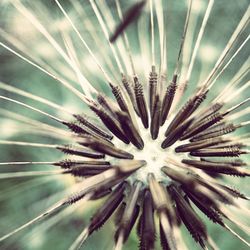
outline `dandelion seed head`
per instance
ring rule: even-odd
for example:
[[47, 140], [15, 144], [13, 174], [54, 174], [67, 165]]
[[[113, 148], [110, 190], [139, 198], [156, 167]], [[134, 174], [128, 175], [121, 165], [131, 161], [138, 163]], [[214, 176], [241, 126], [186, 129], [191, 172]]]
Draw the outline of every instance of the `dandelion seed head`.
[[[0, 236], [0, 242], [7, 242], [11, 236], [20, 234], [38, 222], [44, 222], [39, 240], [32, 239], [29, 247], [42, 248], [47, 241], [44, 227], [48, 229], [71, 213], [76, 217], [81, 228], [72, 224], [69, 229], [77, 230], [77, 236], [70, 246], [70, 250], [79, 249], [92, 234], [113, 219], [115, 224], [112, 232], [114, 249], [119, 250], [123, 248], [131, 234], [132, 229], [136, 227], [140, 250], [154, 250], [158, 239], [163, 249], [177, 250], [188, 249], [181, 228], [182, 224], [201, 249], [218, 249], [204, 221], [204, 216], [236, 237], [245, 245], [250, 246], [246, 238], [250, 230], [243, 217], [250, 217], [246, 203], [250, 198], [228, 185], [235, 178], [250, 177], [249, 164], [243, 157], [249, 154], [249, 140], [243, 130], [250, 124], [247, 118], [250, 99], [246, 94], [250, 84], [246, 80], [249, 73], [247, 62], [237, 66], [233, 77], [229, 79], [224, 88], [218, 88], [218, 84], [223, 81], [231, 66], [246, 48], [249, 37], [242, 36], [249, 25], [249, 7], [240, 19], [222, 50], [208, 40], [204, 41], [204, 34], [211, 21], [212, 14], [217, 5], [215, 1], [192, 1], [173, 3], [162, 0], [145, 0], [127, 3], [98, 1], [70, 1], [54, 0], [52, 5], [30, 4], [26, 1], [14, 0], [10, 5], [30, 23], [20, 23], [26, 26], [33, 26], [31, 34], [22, 32], [23, 26], [15, 31], [19, 38], [24, 35], [23, 41], [18, 41], [14, 35], [0, 31], [4, 41], [0, 43], [2, 48], [48, 78], [37, 89], [37, 95], [27, 87], [25, 91], [17, 84], [0, 83], [0, 102], [6, 102], [27, 112], [14, 112], [1, 109], [0, 114], [15, 122], [5, 119], [0, 125], [5, 135], [0, 138], [0, 144], [15, 147], [32, 148], [34, 159], [0, 161], [0, 165], [19, 171], [4, 171], [0, 173], [0, 179], [7, 180], [26, 178], [51, 178], [55, 193], [39, 203], [57, 201], [28, 221]], [[52, 82], [60, 84], [54, 99], [43, 88], [51, 89]], [[88, 205], [90, 201], [97, 201], [95, 209]], [[33, 36], [34, 47], [26, 42]], [[89, 207], [92, 217], [84, 216]], [[19, 124], [20, 133], [12, 132], [18, 129]], [[38, 155], [42, 160], [34, 161]]]

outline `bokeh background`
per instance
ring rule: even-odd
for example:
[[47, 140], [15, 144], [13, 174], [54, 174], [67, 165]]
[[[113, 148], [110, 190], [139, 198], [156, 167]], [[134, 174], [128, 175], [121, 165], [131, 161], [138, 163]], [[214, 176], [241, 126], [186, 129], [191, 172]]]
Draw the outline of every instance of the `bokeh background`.
[[[45, 176], [20, 178], [0, 179], [0, 236], [37, 215], [59, 199], [65, 196], [65, 192], [75, 180], [68, 176]], [[93, 211], [100, 201], [96, 202], [91, 201], [69, 209], [61, 215], [49, 218], [36, 226], [27, 229], [4, 242], [0, 249], [42, 249], [67, 249], [87, 223]], [[192, 75], [189, 88], [182, 101], [192, 92], [199, 81], [205, 78], [215, 63], [231, 35], [248, 6], [249, 0], [221, 0], [215, 2], [200, 48]], [[40, 62], [46, 62], [54, 68], [57, 74], [67, 78], [75, 87], [80, 89], [75, 76], [71, 69], [46, 40], [8, 1], [0, 1], [0, 40], [8, 44], [13, 39], [21, 52]], [[77, 113], [89, 113], [88, 109], [81, 101], [55, 81], [30, 65], [14, 56], [5, 49], [0, 47], [0, 81], [46, 98], [72, 110]], [[22, 1], [43, 24], [59, 43], [63, 46], [62, 34], [68, 34], [75, 47], [82, 71], [89, 81], [101, 91], [111, 95], [102, 75], [85, 48], [82, 47], [77, 37], [70, 26], [64, 18], [53, 1], [47, 0], [35, 1]], [[104, 36], [88, 0], [74, 1], [65, 0], [61, 2], [102, 64], [109, 73], [117, 70], [115, 76], [120, 75]], [[41, 115], [9, 102], [0, 100], [0, 140], [11, 140], [55, 144], [61, 143], [65, 138], [54, 138], [41, 132], [36, 134], [29, 125], [14, 120], [16, 114], [60, 127], [62, 126]], [[146, 85], [149, 72], [150, 58], [149, 16], [146, 8], [141, 18], [127, 30], [135, 62], [137, 72]], [[169, 80], [172, 75], [184, 23], [187, 5], [184, 0], [179, 1], [163, 0], [166, 19], [168, 63]], [[63, 155], [53, 149], [0, 145], [0, 162], [11, 161], [53, 161], [62, 159]], [[84, 244], [83, 249], [92, 250], [98, 249], [103, 250], [112, 249], [114, 226], [114, 222], [110, 221], [101, 230], [93, 234]], [[242, 250], [247, 249], [245, 245], [231, 235], [212, 223], [202, 216], [207, 224], [209, 233], [222, 250], [232, 250], [237, 249]], [[244, 49], [225, 72], [213, 88], [211, 98], [221, 91], [248, 58], [249, 44]], [[194, 30], [193, 35], [197, 36], [204, 12], [208, 1], [198, 0], [193, 0], [194, 4], [192, 13], [190, 30]], [[47, 106], [7, 92], [0, 89], [0, 94], [22, 101], [62, 118], [68, 118], [66, 115]], [[1, 166], [1, 173], [21, 171], [51, 170], [51, 166]], [[238, 178], [228, 177], [225, 181], [231, 183], [245, 193], [250, 195], [249, 182], [246, 178]], [[123, 249], [136, 249], [139, 243], [136, 236], [135, 229]], [[195, 41], [190, 31], [187, 35], [188, 44], [185, 52], [187, 57], [192, 50]], [[118, 19], [114, 1], [107, 1], [109, 14], [117, 21]], [[184, 235], [189, 249], [198, 249], [186, 231]], [[122, 8], [124, 12], [134, 1], [121, 0]], [[108, 14], [101, 0], [96, 1], [102, 13]], [[250, 130], [247, 127], [237, 132], [241, 134]], [[249, 29], [242, 36], [241, 41], [247, 36]], [[141, 42], [145, 49], [141, 52], [139, 45]], [[239, 100], [241, 100], [249, 93], [243, 93]], [[108, 67], [107, 60], [111, 62], [113, 68]], [[115, 26], [115, 22], [110, 24], [111, 28]], [[233, 99], [231, 104], [237, 103]], [[248, 120], [244, 116], [241, 120]]]

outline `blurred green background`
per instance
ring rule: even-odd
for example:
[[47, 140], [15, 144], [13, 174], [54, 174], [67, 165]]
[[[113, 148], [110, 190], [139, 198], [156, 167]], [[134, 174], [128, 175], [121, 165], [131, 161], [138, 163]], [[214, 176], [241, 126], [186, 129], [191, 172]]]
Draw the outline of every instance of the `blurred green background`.
[[[0, 229], [0, 236], [37, 215], [66, 194], [62, 193], [74, 182], [74, 178], [62, 176], [1, 179], [0, 186]], [[35, 227], [29, 228], [5, 241], [0, 249], [67, 249], [87, 223], [98, 202], [81, 203], [78, 209], [69, 209], [61, 216], [52, 217]], [[185, 97], [192, 93], [197, 83], [207, 75], [216, 61], [249, 4], [249, 0], [221, 0], [215, 2], [202, 42], [192, 76], [190, 85]], [[46, 75], [11, 54], [4, 49], [0, 47], [0, 81], [1, 81], [46, 98], [68, 108], [77, 113], [89, 113], [84, 104], [66, 89]], [[1, 28], [14, 36], [26, 46], [26, 51], [35, 57], [40, 55], [61, 74], [67, 78], [80, 90], [74, 75], [65, 62], [39, 33], [6, 1], [0, 1]], [[79, 41], [64, 19], [53, 1], [28, 1], [23, 1], [62, 45], [61, 28], [69, 34], [74, 43], [83, 73], [98, 90], [111, 95], [103, 81], [103, 76], [94, 64], [86, 50], [80, 46]], [[34, 134], [27, 126], [9, 119], [5, 112], [10, 111], [60, 127], [61, 126], [45, 117], [14, 104], [0, 100], [0, 140], [15, 140], [53, 144], [61, 143], [61, 140], [44, 135]], [[95, 54], [110, 74], [112, 69], [105, 65], [102, 53], [111, 60], [118, 74], [118, 70], [104, 36], [88, 1], [79, 1], [85, 13], [77, 12], [69, 1], [60, 1], [65, 7]], [[166, 21], [169, 80], [172, 75], [186, 13], [186, 1], [164, 1]], [[11, 161], [53, 161], [62, 159], [62, 154], [54, 150], [49, 149], [0, 145], [0, 162]], [[143, 15], [138, 24], [128, 27], [128, 34], [136, 64], [136, 68], [142, 80], [146, 82], [149, 72], [145, 75], [140, 64], [142, 60], [138, 42], [138, 32], [144, 32], [145, 47], [150, 45], [148, 15]], [[231, 250], [237, 249], [242, 250], [247, 249], [244, 244], [231, 235], [212, 223], [202, 216], [207, 224], [209, 233], [218, 245], [220, 249]], [[87, 240], [82, 249], [93, 250], [98, 249], [103, 250], [112, 249], [114, 226], [110, 220], [101, 230], [95, 233]], [[248, 44], [219, 80], [208, 99], [214, 97], [227, 83], [248, 57], [249, 46]], [[64, 118], [64, 114], [46, 106], [6, 92], [0, 89], [0, 94], [20, 100], [37, 107], [51, 114]], [[197, 26], [193, 26], [195, 36], [197, 36], [207, 2], [194, 0], [195, 8], [192, 19], [197, 20]], [[246, 194], [250, 194], [248, 179], [228, 177], [229, 182]], [[52, 169], [48, 166], [32, 167], [19, 166], [1, 167], [1, 172], [39, 170]], [[134, 230], [124, 248], [125, 249], [136, 249], [139, 243]], [[185, 239], [188, 249], [199, 249], [185, 231]], [[117, 15], [114, 1], [108, 1], [110, 12], [117, 21]], [[97, 34], [103, 41], [102, 47], [91, 37], [90, 32]], [[135, 1], [121, 0], [123, 12]], [[1, 32], [1, 41], [6, 42], [7, 35]], [[86, 27], [90, 20], [93, 24], [92, 30]], [[145, 57], [150, 60], [148, 51], [143, 51]], [[248, 30], [242, 35], [242, 39], [248, 34]], [[100, 3], [100, 10], [105, 13]], [[239, 134], [243, 133], [244, 129], [240, 129]], [[193, 43], [189, 46], [192, 50]], [[249, 132], [249, 127], [244, 130]], [[195, 42], [192, 38], [189, 42]], [[183, 98], [182, 102], [187, 99]]]

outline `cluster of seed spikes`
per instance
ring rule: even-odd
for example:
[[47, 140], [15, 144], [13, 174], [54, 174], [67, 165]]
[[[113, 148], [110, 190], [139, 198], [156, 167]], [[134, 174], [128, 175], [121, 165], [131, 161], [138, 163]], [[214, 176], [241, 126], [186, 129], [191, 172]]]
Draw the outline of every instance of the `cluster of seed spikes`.
[[[246, 137], [230, 136], [234, 131], [249, 124], [249, 122], [233, 123], [231, 118], [242, 114], [245, 110], [232, 113], [249, 103], [250, 98], [228, 107], [226, 102], [228, 91], [237, 86], [238, 90], [233, 95], [238, 97], [249, 88], [249, 81], [239, 87], [242, 80], [249, 72], [249, 66], [243, 67], [229, 85], [208, 106], [202, 105], [205, 101], [218, 77], [238, 54], [248, 40], [249, 36], [226, 62], [225, 60], [242, 33], [249, 25], [249, 7], [238, 25], [212, 71], [207, 78], [181, 107], [176, 108], [176, 103], [181, 100], [182, 94], [179, 82], [183, 47], [187, 32], [192, 4], [192, 0], [188, 4], [188, 8], [174, 74], [169, 84], [165, 85], [167, 75], [163, 68], [157, 68], [153, 52], [152, 68], [147, 81], [144, 85], [134, 71], [133, 78], [122, 72], [121, 84], [113, 84], [107, 73], [101, 68], [115, 98], [107, 97], [104, 93], [96, 92], [91, 97], [81, 93], [71, 86], [65, 80], [1, 42], [1, 46], [61, 83], [83, 100], [98, 118], [98, 122], [84, 115], [76, 114], [54, 103], [1, 82], [0, 88], [8, 92], [14, 93], [48, 105], [73, 116], [74, 122], [60, 119], [32, 106], [2, 95], [1, 99], [42, 114], [66, 126], [69, 130], [57, 129], [57, 133], [73, 140], [75, 145], [54, 145], [1, 140], [0, 144], [23, 145], [53, 148], [70, 155], [69, 159], [53, 162], [18, 162], [0, 163], [2, 165], [48, 164], [61, 167], [61, 170], [44, 172], [17, 172], [10, 177], [31, 176], [49, 174], [70, 174], [76, 177], [82, 177], [72, 188], [72, 194], [58, 202], [37, 217], [0, 238], [0, 242], [52, 214], [58, 213], [63, 208], [84, 199], [88, 200], [103, 199], [103, 202], [91, 218], [88, 223], [69, 249], [79, 249], [87, 238], [102, 226], [115, 213], [114, 249], [119, 250], [127, 240], [133, 228], [137, 228], [140, 249], [149, 250], [155, 249], [157, 233], [160, 238], [162, 249], [181, 250], [186, 249], [180, 230], [183, 224], [202, 249], [217, 249], [216, 243], [210, 237], [203, 221], [198, 214], [198, 209], [213, 222], [230, 232], [249, 247], [250, 243], [233, 230], [230, 224], [235, 225], [245, 233], [249, 234], [250, 228], [237, 220], [230, 209], [238, 209], [249, 218], [249, 210], [239, 201], [249, 199], [237, 190], [221, 183], [222, 176], [227, 175], [242, 177], [250, 176], [250, 172], [246, 162], [235, 157], [249, 153]], [[126, 33], [127, 26], [133, 25], [149, 5], [150, 9], [152, 34], [152, 46], [154, 51], [154, 1], [138, 1], [123, 16], [118, 2], [117, 7], [121, 20], [109, 40], [110, 47], [114, 46], [117, 39], [123, 38], [129, 52], [129, 45]], [[36, 25], [43, 35], [45, 32], [20, 1], [13, 1], [13, 5]], [[203, 21], [194, 50], [197, 50], [214, 1], [210, 0]], [[53, 132], [56, 128], [27, 118], [25, 122]], [[79, 37], [83, 39], [59, 1], [54, 0]], [[94, 1], [90, 2], [106, 35], [105, 24]], [[0, 178], [8, 178], [8, 173], [2, 173]], [[92, 53], [85, 41], [81, 40], [87, 49]], [[55, 45], [49, 34], [44, 34]], [[166, 45], [163, 36], [162, 47]]]

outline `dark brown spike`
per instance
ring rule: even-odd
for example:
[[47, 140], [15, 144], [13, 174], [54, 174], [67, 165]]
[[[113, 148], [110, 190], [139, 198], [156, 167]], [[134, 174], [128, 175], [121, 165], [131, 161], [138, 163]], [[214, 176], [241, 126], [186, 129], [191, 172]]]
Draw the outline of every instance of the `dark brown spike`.
[[215, 126], [214, 129], [208, 130], [208, 129], [196, 135], [191, 138], [191, 141], [199, 141], [201, 140], [213, 138], [221, 136], [235, 131], [238, 127], [231, 123], [229, 124], [223, 124], [219, 126]]
[[128, 94], [134, 109], [134, 110], [138, 116], [140, 116], [139, 112], [135, 98], [135, 93], [134, 95], [133, 89], [130, 82], [127, 79], [125, 75], [122, 75], [122, 81], [123, 85], [125, 88]]
[[166, 175], [175, 181], [176, 181], [184, 185], [188, 185], [190, 188], [194, 188], [196, 185], [197, 184], [195, 179], [194, 176], [193, 176], [189, 174], [185, 174], [181, 172], [165, 166], [160, 169], [166, 174]]
[[107, 199], [105, 202], [96, 212], [91, 218], [90, 224], [88, 228], [89, 230], [89, 234], [90, 234], [94, 233], [92, 232], [99, 229], [111, 216], [120, 204], [122, 201], [124, 197], [124, 192], [126, 187], [126, 183], [122, 182], [124, 183], [119, 184], [119, 185], [112, 193]]
[[118, 86], [114, 86], [114, 85], [110, 83], [109, 85], [111, 86], [112, 92], [114, 96], [116, 99], [117, 103], [122, 111], [128, 114], [129, 114], [129, 112], [127, 104], [121, 91], [121, 88]]
[[[142, 167], [146, 164], [146, 161], [142, 160], [128, 160], [130, 161], [119, 162], [119, 165], [117, 165], [117, 170], [118, 174], [119, 175], [126, 176], [131, 174], [137, 170]], [[116, 167], [116, 166], [112, 166], [115, 167]]]
[[203, 131], [212, 126], [220, 121], [224, 118], [224, 115], [220, 113], [216, 113], [202, 120], [192, 124], [185, 132], [183, 136], [182, 135], [181, 140], [184, 140], [189, 138]]
[[123, 131], [126, 131], [126, 135], [128, 139], [129, 139], [131, 143], [139, 149], [142, 150], [144, 147], [144, 142], [140, 135], [138, 130], [136, 128], [132, 121], [131, 117], [127, 115], [127, 114], [123, 112], [119, 112], [118, 117], [119, 120], [121, 124]]
[[202, 149], [190, 152], [190, 155], [200, 157], [238, 157], [239, 155], [244, 153], [244, 151], [241, 151], [239, 147], [235, 146], [227, 146], [229, 147], [217, 148], [210, 148]]
[[190, 233], [197, 243], [198, 242], [201, 246], [203, 248], [205, 248], [205, 242], [207, 239], [207, 231], [205, 225], [199, 217], [192, 208], [185, 200], [181, 194], [181, 192], [177, 186], [172, 185], [168, 187], [170, 192], [171, 192], [172, 196], [174, 199], [180, 216], [187, 229], [188, 229]]
[[190, 199], [191, 195], [195, 197], [200, 203], [205, 204], [206, 207], [210, 207], [212, 209], [216, 211], [220, 214], [221, 214], [219, 209], [216, 203], [216, 200], [213, 199], [205, 194], [201, 192], [196, 189], [193, 189], [189, 187], [186, 185], [181, 185], [182, 190], [184, 190], [186, 194], [187, 194]]
[[232, 167], [232, 165], [224, 162], [215, 162], [200, 160], [194, 160], [184, 159], [181, 161], [185, 164], [186, 164], [196, 167], [201, 167], [199, 168], [205, 167], [203, 168], [210, 167], [218, 167], [223, 168]]
[[181, 137], [184, 132], [190, 125], [192, 121], [193, 120], [187, 120], [187, 121], [181, 124], [175, 128], [169, 133], [168, 132], [167, 136], [163, 142], [162, 141], [161, 147], [164, 148], [170, 147], [172, 145]]
[[115, 107], [116, 109], [115, 103], [108, 97], [103, 94], [99, 93], [98, 92], [97, 99], [97, 100], [101, 107], [115, 119], [116, 118], [116, 114], [114, 110]]
[[161, 121], [161, 103], [159, 95], [157, 95], [154, 100], [155, 104], [154, 110], [152, 116], [150, 127], [151, 136], [153, 140], [157, 139], [159, 132], [160, 125]]
[[154, 249], [155, 237], [155, 229], [154, 214], [153, 203], [151, 195], [149, 191], [150, 190], [146, 190], [144, 194], [143, 205], [142, 213], [140, 217], [139, 231], [140, 245], [140, 250], [152, 250]]
[[241, 198], [247, 200], [249, 200], [249, 198], [248, 198], [243, 194], [237, 190], [231, 187], [225, 185], [219, 184], [218, 184], [221, 188], [228, 192], [232, 195], [237, 198]]
[[117, 242], [119, 237], [122, 235], [123, 239], [123, 244], [127, 239], [136, 220], [139, 214], [139, 205], [137, 205], [139, 195], [142, 187], [142, 183], [140, 182], [135, 182], [130, 193], [129, 194], [125, 209], [118, 227], [115, 234], [115, 241]]
[[112, 140], [113, 138], [113, 136], [109, 134], [105, 131], [104, 131], [89, 121], [89, 119], [85, 114], [84, 116], [82, 115], [74, 114], [73, 116], [82, 124], [87, 127], [98, 135], [107, 139]]
[[143, 87], [141, 83], [139, 81], [137, 77], [135, 75], [134, 80], [135, 85], [134, 88], [135, 96], [141, 120], [145, 128], [148, 128], [149, 124], [148, 117], [148, 113], [145, 99], [143, 91]]
[[151, 172], [148, 176], [148, 179], [149, 187], [152, 197], [154, 205], [154, 207], [156, 210], [158, 214], [163, 213], [167, 215], [168, 219], [169, 222], [171, 226], [177, 224], [176, 218], [175, 214], [174, 209], [171, 204], [171, 200], [169, 194], [166, 189], [162, 184], [157, 181], [152, 173]]
[[108, 195], [112, 192], [112, 189], [110, 188], [108, 189], [106, 189], [95, 192], [91, 198], [90, 196], [90, 200], [97, 200], [102, 198]]
[[172, 81], [167, 88], [167, 90], [163, 99], [162, 108], [162, 112], [161, 117], [162, 117], [161, 121], [161, 125], [163, 125], [165, 122], [167, 118], [173, 102], [177, 87], [177, 77], [176, 73], [173, 77]]
[[93, 138], [86, 138], [79, 141], [79, 144], [86, 146], [96, 151], [113, 156], [114, 157], [124, 159], [133, 159], [134, 157], [133, 155], [129, 153], [114, 146], [107, 143], [103, 142], [99, 140], [99, 141]]
[[215, 161], [210, 159], [200, 158], [201, 161], [205, 161], [210, 163], [214, 163], [218, 165], [223, 164], [224, 164], [236, 167], [245, 166], [247, 166], [247, 164], [243, 161], [240, 159], [233, 159], [227, 160], [223, 159], [223, 161]]
[[198, 176], [191, 173], [183, 173], [174, 169], [170, 168], [164, 166], [162, 169], [163, 172], [172, 179], [182, 184], [182, 188], [184, 188], [191, 191], [191, 192], [196, 194], [200, 196], [198, 197], [203, 200], [203, 197], [208, 203], [210, 199], [204, 193], [200, 191], [200, 188], [205, 188], [211, 192], [213, 193], [217, 200], [219, 200], [224, 203], [229, 204], [233, 204], [232, 198], [219, 190], [214, 186], [212, 184], [208, 184], [205, 179], [203, 179]]
[[[197, 118], [200, 122], [201, 121], [206, 118], [210, 116], [220, 110], [224, 105], [224, 103], [221, 103], [217, 102], [213, 104], [211, 105], [213, 106], [208, 107], [206, 110], [202, 111], [202, 114], [199, 114], [199, 116]], [[196, 119], [196, 115], [195, 118]]]
[[66, 154], [75, 155], [86, 157], [97, 159], [104, 158], [105, 156], [105, 155], [101, 153], [88, 150], [84, 148], [77, 147], [70, 145], [66, 145], [62, 146], [59, 146], [56, 148]]
[[149, 103], [151, 118], [153, 117], [153, 113], [155, 109], [155, 101], [157, 93], [157, 80], [158, 76], [155, 70], [155, 66], [152, 66], [152, 69], [150, 73], [149, 80]]
[[120, 172], [118, 169], [112, 168], [101, 173], [84, 179], [81, 183], [82, 188], [81, 190], [70, 195], [65, 200], [63, 204], [68, 205], [72, 204], [78, 201], [83, 198], [86, 194], [91, 194], [92, 197], [100, 192], [107, 190], [111, 188], [122, 181], [123, 181], [124, 177], [123, 178], [119, 177]]
[[90, 134], [89, 131], [81, 126], [78, 121], [70, 122], [65, 122], [67, 121], [63, 122], [63, 124], [67, 126], [71, 131], [77, 134]]
[[110, 166], [77, 166], [65, 171], [65, 173], [69, 173], [73, 175], [74, 176], [82, 177], [85, 176], [90, 176], [99, 174], [111, 168]]
[[110, 42], [112, 43], [116, 41], [116, 40], [124, 31], [127, 27], [129, 25], [135, 21], [140, 15], [146, 2], [147, 1], [143, 0], [138, 2], [137, 2], [130, 7], [126, 12], [122, 21], [119, 23], [114, 32], [110, 38]]
[[57, 162], [54, 164], [52, 165], [59, 166], [62, 168], [66, 169], [81, 165], [82, 166], [109, 166], [110, 164], [110, 162], [106, 161], [93, 161], [95, 160], [89, 161], [76, 161], [68, 159], [64, 160]]
[[114, 218], [114, 221], [115, 225], [118, 225], [120, 222], [122, 218], [122, 216], [124, 212], [126, 206], [126, 202], [123, 201], [120, 205], [119, 208], [118, 208]]
[[160, 229], [160, 239], [162, 250], [171, 250], [168, 243], [162, 227], [161, 223], [159, 223]]
[[180, 152], [188, 152], [193, 151], [195, 150], [209, 147], [214, 146], [220, 145], [231, 141], [228, 139], [224, 139], [220, 137], [221, 138], [214, 138], [200, 141], [196, 142], [193, 142], [181, 145], [175, 148], [175, 152], [179, 153]]
[[178, 126], [184, 121], [188, 118], [189, 118], [192, 113], [196, 110], [205, 99], [208, 91], [200, 93], [199, 93], [189, 99], [185, 105], [181, 108], [169, 125], [165, 134], [167, 137], [172, 131], [172, 130]]
[[158, 213], [162, 211], [166, 211], [168, 208], [169, 200], [165, 189], [155, 178], [154, 174], [152, 173], [151, 172], [148, 176], [148, 179], [149, 187], [152, 197], [154, 203], [154, 207], [157, 211]]
[[126, 144], [129, 144], [129, 141], [122, 130], [122, 129], [118, 121], [113, 117], [107, 113], [103, 107], [97, 104], [94, 104], [89, 107], [97, 114], [97, 115], [102, 121], [107, 128], [118, 138]]
[[223, 226], [224, 226], [224, 223], [219, 212], [211, 206], [210, 206], [202, 201], [203, 200], [198, 199], [195, 195], [188, 191], [186, 193], [191, 201], [204, 213], [207, 217], [215, 223], [217, 223]]
[[193, 167], [197, 168], [214, 173], [219, 173], [228, 175], [243, 176], [241, 177], [249, 176], [249, 173], [242, 171], [238, 168], [237, 168], [230, 166], [219, 166], [215, 164], [209, 163], [201, 161], [185, 160], [185, 158], [182, 162]]

